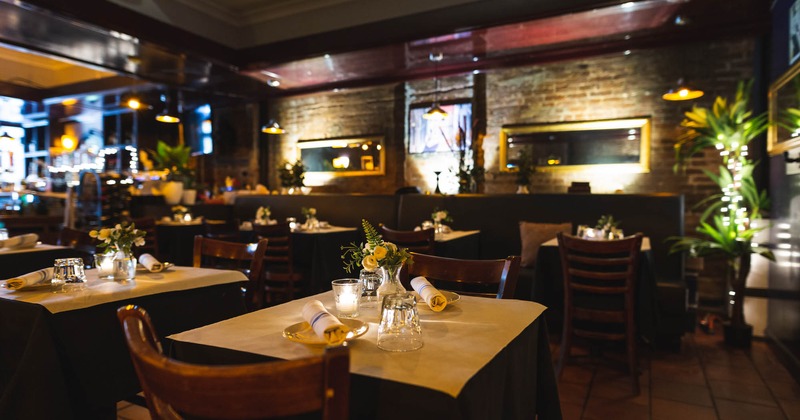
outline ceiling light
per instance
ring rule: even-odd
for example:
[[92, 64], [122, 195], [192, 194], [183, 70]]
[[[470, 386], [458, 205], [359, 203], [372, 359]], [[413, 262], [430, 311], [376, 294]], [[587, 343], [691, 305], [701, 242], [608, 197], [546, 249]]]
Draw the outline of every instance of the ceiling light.
[[440, 52], [436, 54], [430, 52], [429, 60], [435, 62], [434, 77], [435, 86], [434, 95], [434, 101], [431, 108], [424, 113], [422, 118], [429, 120], [444, 120], [449, 115], [440, 106], [438, 102], [439, 81], [438, 76], [438, 63], [443, 59], [443, 54]]
[[271, 120], [265, 125], [261, 127], [261, 132], [268, 134], [283, 134], [287, 131], [281, 127], [276, 120]]
[[281, 82], [279, 80], [275, 79], [271, 79], [267, 81], [267, 84], [272, 87], [276, 87], [280, 86]]
[[76, 98], [66, 98], [68, 99], [64, 99], [61, 103], [62, 105], [67, 106], [75, 105], [78, 101]]
[[15, 139], [9, 135], [6, 131], [3, 131], [1, 135], [0, 133], [0, 140], [7, 141], [11, 141]]
[[701, 90], [693, 88], [686, 84], [682, 78], [677, 81], [677, 86], [670, 89], [662, 95], [662, 99], [670, 101], [678, 101], [695, 99], [703, 96], [704, 92]]
[[164, 108], [155, 118], [157, 121], [165, 123], [178, 123], [181, 121], [180, 117], [181, 109], [181, 105], [180, 90], [177, 95], [177, 100], [173, 101], [170, 98], [169, 94], [165, 94], [163, 97], [164, 103]]

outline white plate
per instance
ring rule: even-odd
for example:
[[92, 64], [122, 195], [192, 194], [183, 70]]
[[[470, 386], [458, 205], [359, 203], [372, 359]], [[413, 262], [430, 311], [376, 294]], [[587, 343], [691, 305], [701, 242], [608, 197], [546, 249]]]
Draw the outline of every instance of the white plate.
[[[174, 264], [170, 262], [165, 262], [161, 264], [163, 264], [163, 268], [160, 272], [163, 272], [168, 270], [174, 266]], [[151, 273], [147, 268], [140, 264], [137, 264], [137, 269], [136, 267], [137, 272]]]
[[[445, 296], [448, 305], [453, 304], [459, 301], [461, 297], [461, 296], [454, 292], [450, 291], [443, 290], [439, 290], [440, 293]], [[413, 292], [417, 295], [419, 301], [424, 303], [423, 299], [422, 299], [416, 291]]]
[[[285, 328], [282, 335], [291, 341], [312, 345], [327, 345], [326, 341], [318, 336], [307, 322], [304, 321]], [[368, 324], [362, 321], [355, 319], [348, 319], [344, 318], [339, 321], [350, 328], [345, 341], [351, 340], [361, 336], [368, 331]]]

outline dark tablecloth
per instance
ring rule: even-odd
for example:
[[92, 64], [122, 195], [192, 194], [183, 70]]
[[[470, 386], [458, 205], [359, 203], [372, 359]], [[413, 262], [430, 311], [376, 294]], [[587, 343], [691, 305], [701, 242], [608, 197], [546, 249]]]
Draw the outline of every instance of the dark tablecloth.
[[125, 304], [138, 304], [150, 313], [157, 331], [161, 337], [243, 314], [245, 309], [239, 282], [222, 285], [165, 293], [53, 314], [40, 305], [4, 299], [0, 299], [0, 419], [73, 419], [116, 418], [116, 402], [136, 394], [140, 389], [116, 314], [116, 309]]
[[65, 258], [83, 258], [86, 263], [91, 263], [93, 256], [85, 252], [76, 249], [64, 247], [66, 248], [54, 248], [43, 250], [33, 250], [25, 252], [4, 253], [0, 253], [0, 279], [5, 279], [28, 273], [45, 268], [54, 266], [54, 259]]
[[[351, 380], [350, 418], [367, 420], [386, 419], [476, 419], [531, 419], [538, 418], [544, 420], [561, 418], [559, 399], [548, 340], [547, 327], [540, 316], [525, 329], [473, 377], [467, 383], [457, 398], [431, 389], [377, 378], [353, 374]], [[207, 364], [239, 364], [275, 360], [267, 356], [185, 342], [171, 342], [173, 357], [189, 362]]]

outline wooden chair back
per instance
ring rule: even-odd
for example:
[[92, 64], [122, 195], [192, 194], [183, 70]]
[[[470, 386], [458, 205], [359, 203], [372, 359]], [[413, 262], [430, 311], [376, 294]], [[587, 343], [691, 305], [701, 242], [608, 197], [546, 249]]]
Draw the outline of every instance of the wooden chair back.
[[506, 299], [513, 298], [517, 282], [521, 259], [517, 256], [510, 256], [504, 259], [486, 260], [476, 260], [447, 258], [412, 252], [413, 264], [407, 264], [409, 279], [419, 276], [424, 276], [437, 287], [446, 288], [455, 286], [462, 293], [468, 295]]
[[239, 226], [236, 221], [224, 220], [211, 220], [203, 218], [204, 237], [209, 238], [234, 242], [240, 241], [241, 236], [239, 232]]
[[118, 309], [117, 313], [152, 419], [173, 419], [187, 417], [226, 419], [273, 418], [320, 412], [323, 419], [347, 419], [349, 408], [349, 349], [345, 346], [327, 348], [324, 354], [295, 360], [224, 366], [213, 366], [184, 363], [165, 356], [147, 312], [140, 307], [129, 305]]
[[268, 239], [262, 239], [255, 243], [246, 243], [232, 242], [206, 238], [200, 235], [196, 235], [194, 240], [193, 261], [193, 267], [219, 268], [240, 270], [248, 276], [248, 283], [245, 294], [246, 303], [251, 310], [259, 309], [264, 306], [263, 295], [260, 291], [263, 289], [266, 251], [268, 246]]
[[380, 230], [383, 240], [394, 243], [399, 247], [407, 248], [411, 252], [433, 255], [435, 250], [435, 231], [433, 228], [417, 231], [412, 231], [393, 230], [381, 224]]
[[258, 238], [264, 238], [269, 240], [265, 258], [266, 268], [264, 279], [264, 298], [267, 306], [289, 301], [304, 294], [303, 283], [303, 273], [295, 267], [293, 260], [292, 241], [290, 228], [285, 222], [271, 225], [254, 225], [253, 230]]
[[625, 342], [628, 355], [628, 367], [634, 377], [634, 390], [638, 394], [638, 379], [636, 375], [635, 321], [635, 291], [639, 265], [641, 241], [643, 237], [641, 233], [619, 240], [585, 240], [562, 232], [557, 235], [562, 266], [564, 287], [564, 324], [561, 348], [561, 355], [557, 369], [560, 376], [564, 364], [569, 356], [573, 337], [597, 340]]

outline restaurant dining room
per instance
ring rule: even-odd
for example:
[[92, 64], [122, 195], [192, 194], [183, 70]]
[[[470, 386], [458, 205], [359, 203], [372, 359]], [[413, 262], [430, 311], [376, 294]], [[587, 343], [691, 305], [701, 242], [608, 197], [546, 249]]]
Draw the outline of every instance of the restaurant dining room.
[[0, 0], [0, 419], [253, 419], [257, 418], [390, 419], [800, 419], [800, 0], [408, 0], [401, 2], [354, 0], [149, 0]]

